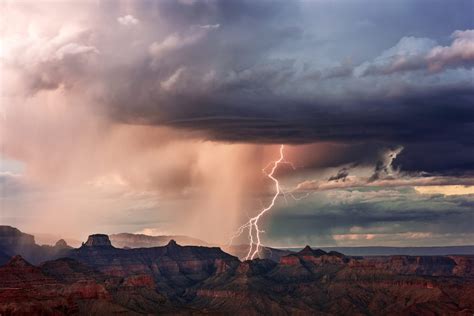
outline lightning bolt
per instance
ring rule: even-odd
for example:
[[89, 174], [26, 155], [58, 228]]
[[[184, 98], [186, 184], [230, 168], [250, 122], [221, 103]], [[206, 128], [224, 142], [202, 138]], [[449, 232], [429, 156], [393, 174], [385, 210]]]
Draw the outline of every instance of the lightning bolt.
[[[277, 178], [275, 178], [274, 174], [280, 164], [290, 164], [294, 168], [292, 164], [284, 160], [284, 145], [281, 145], [279, 151], [280, 155], [278, 160], [276, 160], [268, 165], [262, 170], [266, 175], [270, 179], [274, 182], [275, 192], [269, 204], [265, 207], [255, 216], [251, 218], [244, 224], [238, 228], [236, 232], [231, 238], [230, 245], [234, 238], [241, 236], [244, 231], [248, 228], [249, 244], [249, 249], [247, 254], [244, 260], [250, 260], [254, 259], [256, 255], [258, 255], [261, 245], [260, 233], [265, 232], [259, 229], [259, 221], [262, 216], [274, 207], [276, 200], [280, 194], [284, 193]], [[268, 174], [266, 171], [271, 165], [271, 170]]]

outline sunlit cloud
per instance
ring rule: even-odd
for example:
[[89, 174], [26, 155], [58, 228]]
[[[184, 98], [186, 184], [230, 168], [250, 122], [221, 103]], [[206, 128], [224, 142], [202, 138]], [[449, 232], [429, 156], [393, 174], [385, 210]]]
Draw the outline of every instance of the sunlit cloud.
[[444, 185], [442, 186], [415, 186], [415, 190], [420, 193], [423, 194], [431, 194], [454, 195], [465, 195], [474, 194], [474, 186], [452, 185]]

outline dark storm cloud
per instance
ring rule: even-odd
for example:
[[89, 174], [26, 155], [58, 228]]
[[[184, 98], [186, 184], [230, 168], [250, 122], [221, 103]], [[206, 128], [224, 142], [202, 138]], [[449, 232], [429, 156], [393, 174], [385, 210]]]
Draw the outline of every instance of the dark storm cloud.
[[[467, 29], [473, 26], [466, 17], [459, 17], [457, 22], [447, 19], [443, 33], [433, 17], [441, 12], [443, 5], [437, 2], [425, 9], [427, 17], [420, 18], [408, 9], [411, 5], [390, 3], [390, 9], [374, 2], [361, 2], [346, 9], [346, 4], [269, 2], [217, 2], [210, 4], [198, 2], [189, 5], [165, 3], [160, 9], [166, 11], [166, 18], [177, 17], [177, 22], [169, 22], [181, 35], [183, 41], [192, 36], [187, 26], [213, 23], [219, 27], [159, 61], [160, 73], [148, 69], [144, 77], [161, 77], [164, 81], [181, 69], [173, 86], [167, 93], [146, 94], [139, 91], [150, 91], [149, 80], [136, 82], [142, 87], [133, 86], [133, 93], [126, 90], [117, 93], [119, 99], [126, 102], [116, 102], [112, 110], [118, 119], [133, 123], [160, 124], [205, 132], [208, 138], [226, 141], [280, 143], [305, 143], [317, 141], [368, 142], [376, 141], [394, 144], [446, 142], [470, 147], [474, 130], [474, 109], [471, 105], [474, 101], [471, 71], [472, 41], [470, 32], [456, 32], [456, 28]], [[380, 71], [384, 78], [358, 78], [353, 73], [358, 66], [377, 58], [380, 44], [396, 46], [396, 42], [408, 35], [424, 36], [419, 41], [434, 35], [433, 44], [425, 53], [427, 60], [439, 59], [438, 64], [455, 68], [462, 67], [463, 71], [436, 75], [411, 73], [398, 76], [388, 75], [398, 71], [407, 72], [430, 68], [427, 61], [415, 61], [424, 58], [421, 52], [390, 71]], [[362, 24], [360, 29], [350, 31], [363, 36], [376, 31], [363, 29], [372, 24], [383, 29], [384, 37], [380, 32], [371, 34], [370, 43], [353, 44], [346, 35], [330, 30], [334, 23], [323, 17], [321, 13], [343, 16], [349, 21], [340, 22], [348, 27]], [[344, 60], [331, 60], [330, 53], [337, 55], [342, 51], [346, 52], [345, 58], [353, 58], [359, 61], [348, 63]], [[352, 57], [358, 46], [369, 46], [372, 51], [364, 56]], [[363, 7], [379, 8], [379, 15], [361, 12]], [[463, 8], [470, 8], [472, 2], [458, 3], [458, 16]], [[407, 21], [412, 31], [405, 26], [394, 25], [397, 18]], [[384, 16], [391, 22], [382, 27], [378, 25]], [[383, 38], [397, 36], [397, 40], [389, 44]], [[467, 161], [474, 157], [468, 152], [461, 160]], [[316, 22], [306, 19], [310, 13]], [[459, 37], [463, 42], [459, 45], [454, 45]], [[403, 49], [412, 49], [408, 44]], [[453, 33], [454, 43], [449, 37]], [[447, 165], [460, 165], [456, 162]]]
[[[178, 108], [188, 108], [186, 112], [174, 113], [177, 118], [152, 121], [150, 123], [167, 124], [184, 128], [206, 130], [211, 138], [236, 141], [279, 143], [307, 143], [315, 141], [384, 141], [398, 143], [421, 141], [453, 141], [461, 143], [471, 143], [474, 130], [474, 109], [471, 105], [474, 101], [474, 93], [467, 84], [463, 87], [446, 87], [437, 91], [409, 92], [403, 97], [380, 96], [369, 99], [356, 95], [337, 103], [331, 100], [326, 101], [294, 100], [275, 95], [273, 99], [267, 99], [257, 94], [250, 100], [243, 95], [241, 99], [232, 97], [233, 92], [227, 91], [227, 103], [212, 95], [201, 100], [195, 98], [193, 104], [185, 103]], [[180, 99], [174, 101], [180, 104]]]
[[[452, 3], [441, 1], [356, 1], [348, 2], [317, 1], [193, 1], [126, 2], [104, 2], [90, 8], [95, 12], [90, 28], [65, 37], [59, 35], [47, 41], [49, 51], [42, 51], [34, 56], [17, 54], [7, 62], [8, 67], [22, 70], [30, 93], [43, 89], [69, 88], [76, 89], [90, 98], [104, 114], [114, 120], [134, 124], [163, 125], [189, 130], [207, 138], [221, 141], [267, 143], [309, 143], [323, 141], [351, 143], [380, 143], [386, 146], [403, 146], [407, 148], [396, 161], [410, 170], [421, 170], [425, 164], [430, 171], [464, 170], [472, 168], [473, 155], [474, 115], [473, 63], [474, 57], [474, 25], [472, 18], [473, 1], [459, 1]], [[440, 146], [457, 149], [454, 155], [444, 153]]]
[[329, 181], [342, 181], [344, 182], [349, 174], [348, 168], [343, 168], [339, 170], [336, 175], [332, 176], [327, 180]]
[[[404, 152], [394, 161], [394, 165], [403, 170], [410, 171], [423, 170], [428, 172], [437, 173], [450, 174], [454, 176], [466, 176], [473, 173], [474, 169], [474, 148], [473, 144], [469, 142], [469, 139], [463, 139], [461, 136], [459, 142], [446, 140], [423, 142], [406, 143]], [[465, 131], [468, 135], [472, 135], [472, 131]]]

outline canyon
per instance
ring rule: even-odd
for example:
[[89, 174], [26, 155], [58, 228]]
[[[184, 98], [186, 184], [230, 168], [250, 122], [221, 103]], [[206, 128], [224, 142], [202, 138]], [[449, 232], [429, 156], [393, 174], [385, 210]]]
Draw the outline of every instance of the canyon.
[[77, 249], [60, 242], [55, 246], [38, 246], [30, 236], [12, 228], [4, 228], [0, 240], [0, 315], [39, 314], [43, 315], [166, 314], [228, 314], [251, 315], [269, 314], [282, 315], [290, 314], [335, 315], [472, 315], [474, 311], [474, 255], [426, 256], [347, 256], [342, 253], [306, 247], [302, 251], [283, 254], [277, 259], [258, 259], [243, 261], [217, 247], [180, 245], [172, 239], [165, 246], [127, 249], [114, 247], [106, 234], [93, 234]]

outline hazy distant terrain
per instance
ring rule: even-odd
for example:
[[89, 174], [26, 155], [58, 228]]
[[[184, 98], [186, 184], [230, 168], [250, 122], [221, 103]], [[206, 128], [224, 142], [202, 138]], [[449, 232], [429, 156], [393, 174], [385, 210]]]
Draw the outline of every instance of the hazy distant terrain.
[[[439, 255], [474, 255], [474, 245], [466, 245], [464, 246], [449, 246], [427, 247], [381, 247], [377, 246], [367, 247], [322, 247], [320, 248], [326, 251], [334, 251], [341, 252], [347, 255], [354, 256], [377, 256], [400, 255], [426, 256]], [[299, 251], [303, 248], [283, 248], [292, 251]]]
[[[248, 245], [218, 245], [210, 244], [207, 242], [193, 237], [174, 235], [168, 236], [164, 235], [156, 236], [151, 236], [143, 234], [122, 233], [118, 234], [113, 234], [109, 236], [113, 246], [120, 248], [146, 248], [164, 246], [168, 244], [172, 240], [181, 245], [206, 246], [220, 247], [221, 248], [228, 253], [241, 258], [245, 258], [248, 252]], [[287, 255], [291, 253], [291, 251], [266, 247], [261, 247], [259, 253], [259, 257], [263, 259], [269, 259], [278, 262], [281, 256]]]
[[156, 236], [151, 236], [143, 234], [120, 233], [110, 235], [110, 239], [113, 246], [120, 248], [141, 248], [163, 246], [169, 243], [170, 240], [174, 240], [178, 243], [182, 245], [192, 245], [199, 246], [208, 245], [208, 243], [204, 241], [199, 239], [186, 236], [178, 235], [174, 235], [168, 236], [164, 235]]
[[[363, 247], [318, 247], [323, 250], [340, 252], [352, 256], [377, 256], [400, 255], [426, 256], [439, 255], [474, 255], [474, 245], [465, 245], [461, 246], [448, 246], [426, 247], [385, 247], [381, 246]], [[121, 233], [110, 235], [110, 240], [115, 247], [124, 248], [135, 248], [165, 246], [171, 240], [175, 240], [179, 245], [212, 246], [205, 241], [192, 237], [175, 235], [167, 236], [151, 236], [143, 234]], [[304, 248], [280, 248], [262, 247], [259, 254], [261, 258], [265, 258], [278, 261], [281, 256], [302, 250]], [[240, 258], [244, 258], [248, 250], [248, 245], [235, 245], [231, 246], [225, 245], [221, 245], [222, 249]]]

